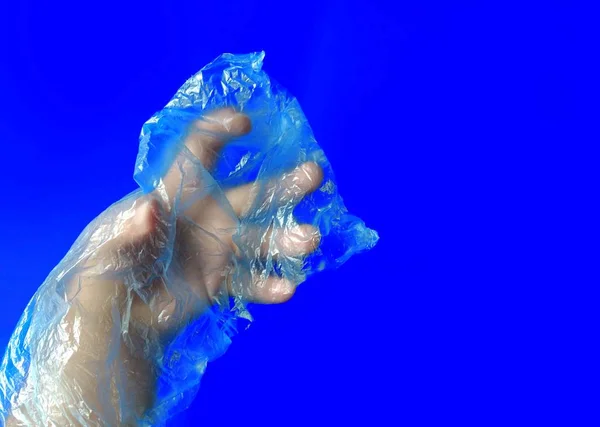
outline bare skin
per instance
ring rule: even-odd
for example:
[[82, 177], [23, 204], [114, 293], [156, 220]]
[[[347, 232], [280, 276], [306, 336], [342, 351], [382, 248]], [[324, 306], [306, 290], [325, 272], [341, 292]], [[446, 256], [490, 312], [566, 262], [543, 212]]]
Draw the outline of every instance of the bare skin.
[[[154, 267], [169, 234], [167, 217], [173, 213], [174, 199], [191, 195], [205, 184], [200, 176], [189, 179], [189, 162], [176, 162], [166, 175], [156, 193], [125, 200], [111, 207], [113, 221], [98, 224], [87, 242], [94, 251], [78, 267], [68, 279], [65, 293], [71, 307], [61, 321], [60, 331], [68, 337], [54, 352], [68, 361], [62, 373], [55, 373], [60, 379], [61, 387], [55, 387], [56, 379], [50, 373], [35, 380], [37, 384], [28, 383], [21, 394], [25, 396], [33, 387], [43, 413], [50, 414], [46, 425], [131, 425], [153, 407], [156, 389], [156, 370], [143, 349], [149, 333], [158, 338], [154, 341], [166, 344], [185, 326], [204, 311], [223, 290], [223, 283], [229, 282], [228, 292], [234, 293], [232, 281], [228, 275], [232, 268], [232, 255], [238, 251], [232, 239], [237, 220], [251, 214], [251, 208], [258, 207], [256, 186], [249, 184], [227, 190], [225, 195], [235, 216], [228, 212], [211, 196], [184, 204], [186, 209], [176, 213], [175, 251], [173, 255], [174, 277], [187, 287], [180, 292], [191, 292], [196, 298], [181, 298], [160, 279], [138, 278], [147, 285], [142, 294], [132, 293], [121, 273], [127, 271], [139, 271], [142, 276]], [[248, 133], [252, 127], [249, 118], [228, 108], [213, 113], [207, 118], [194, 124], [196, 132], [191, 132], [185, 142], [185, 150], [210, 171], [220, 150], [230, 139]], [[261, 254], [274, 250], [289, 257], [301, 257], [315, 250], [319, 243], [319, 231], [306, 224], [290, 228], [274, 228], [256, 244]], [[320, 186], [323, 176], [321, 168], [313, 163], [306, 163], [269, 184], [266, 197], [275, 197], [283, 203], [297, 202]], [[293, 296], [297, 284], [276, 276], [264, 277], [248, 276], [242, 291], [246, 299], [261, 303], [283, 303]], [[116, 357], [115, 365], [122, 367], [126, 393], [118, 393], [111, 385], [111, 378], [101, 375], [109, 357]], [[14, 407], [12, 416], [7, 421], [8, 426], [31, 426], [32, 415], [23, 407]], [[115, 335], [115, 320], [127, 315], [130, 319], [128, 334]], [[206, 238], [207, 229], [220, 233], [218, 239]], [[97, 392], [108, 388], [113, 392], [109, 398]], [[123, 343], [115, 348], [115, 338]], [[76, 407], [71, 403], [74, 399], [81, 403]]]

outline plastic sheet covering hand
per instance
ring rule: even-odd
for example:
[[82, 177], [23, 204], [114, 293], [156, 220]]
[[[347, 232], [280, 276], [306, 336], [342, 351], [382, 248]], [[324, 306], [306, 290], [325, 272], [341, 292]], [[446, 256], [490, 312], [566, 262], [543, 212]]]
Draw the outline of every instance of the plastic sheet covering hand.
[[224, 354], [241, 323], [251, 321], [247, 302], [276, 303], [290, 299], [297, 285], [316, 272], [341, 265], [355, 253], [371, 248], [379, 237], [346, 210], [337, 190], [332, 168], [316, 141], [298, 103], [262, 71], [263, 52], [244, 55], [224, 54], [189, 79], [164, 108], [147, 121], [142, 128], [134, 176], [141, 188], [110, 207], [87, 226], [60, 264], [53, 270], [29, 303], [10, 341], [0, 369], [0, 418], [5, 425], [51, 426], [58, 425], [114, 426], [119, 425], [163, 425], [169, 417], [187, 407], [194, 397], [208, 362]]

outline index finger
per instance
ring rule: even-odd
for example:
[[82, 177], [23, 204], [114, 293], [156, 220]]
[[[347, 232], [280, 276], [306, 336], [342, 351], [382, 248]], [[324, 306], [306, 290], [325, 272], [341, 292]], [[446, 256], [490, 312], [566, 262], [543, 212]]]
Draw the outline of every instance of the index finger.
[[224, 108], [202, 116], [191, 124], [184, 142], [184, 147], [178, 155], [163, 179], [163, 188], [170, 201], [185, 187], [191, 185], [196, 191], [201, 183], [195, 162], [199, 161], [205, 169], [210, 170], [223, 146], [233, 138], [247, 134], [251, 128], [250, 119], [245, 114], [237, 112], [232, 108]]

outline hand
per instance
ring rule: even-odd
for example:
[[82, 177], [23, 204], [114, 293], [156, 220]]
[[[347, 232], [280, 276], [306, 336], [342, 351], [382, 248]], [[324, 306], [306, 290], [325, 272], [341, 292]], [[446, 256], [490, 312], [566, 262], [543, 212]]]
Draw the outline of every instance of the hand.
[[[273, 225], [266, 230], [245, 230], [241, 238], [244, 243], [244, 250], [235, 245], [233, 237], [239, 227], [239, 219], [255, 213], [274, 200], [283, 205], [292, 205], [320, 186], [322, 179], [321, 167], [313, 163], [306, 163], [268, 183], [251, 183], [221, 192], [206, 174], [214, 165], [221, 148], [231, 139], [248, 133], [251, 127], [250, 118], [231, 109], [222, 109], [193, 123], [182, 149], [162, 182], [152, 194], [144, 195], [138, 191], [112, 206], [86, 228], [63, 262], [65, 269], [55, 273], [58, 280], [46, 282], [39, 292], [39, 298], [51, 298], [56, 291], [67, 304], [65, 312], [44, 335], [38, 354], [32, 353], [27, 383], [19, 394], [7, 425], [134, 425], [153, 404], [156, 388], [156, 359], [170, 339], [219, 298], [233, 296], [260, 303], [279, 303], [287, 301], [294, 293], [297, 284], [288, 278], [264, 275], [260, 268], [252, 268], [255, 259], [243, 259], [249, 254], [257, 257], [301, 257], [314, 251], [319, 243], [319, 232], [310, 225], [283, 224]], [[43, 346], [51, 346], [56, 359], [48, 360]]]

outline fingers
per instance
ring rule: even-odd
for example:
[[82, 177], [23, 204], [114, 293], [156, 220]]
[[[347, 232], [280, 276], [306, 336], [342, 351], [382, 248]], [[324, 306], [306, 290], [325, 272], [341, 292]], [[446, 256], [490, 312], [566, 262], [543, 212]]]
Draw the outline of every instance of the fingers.
[[298, 203], [305, 195], [309, 194], [319, 188], [323, 179], [323, 172], [320, 166], [313, 162], [307, 162], [297, 167], [292, 171], [281, 176], [267, 183], [255, 182], [236, 187], [226, 192], [226, 196], [236, 214], [241, 217], [247, 216], [250, 211], [261, 211], [267, 208], [273, 199], [280, 206], [290, 203]]
[[265, 279], [260, 278], [255, 280], [248, 296], [249, 299], [254, 302], [266, 304], [274, 304], [286, 302], [295, 294], [296, 287], [292, 282], [287, 279], [275, 276], [270, 276]]
[[236, 242], [243, 248], [244, 255], [256, 258], [263, 258], [270, 256], [277, 258], [278, 256], [291, 257], [301, 257], [309, 254], [315, 251], [319, 245], [321, 236], [317, 228], [307, 224], [303, 224], [295, 227], [277, 228], [271, 227], [266, 231], [257, 227], [246, 230], [239, 236], [239, 241]]
[[[225, 194], [235, 213], [241, 217], [246, 216], [251, 212], [259, 212], [267, 209], [274, 199], [279, 206], [289, 203], [296, 204], [306, 195], [318, 189], [323, 179], [323, 171], [316, 163], [306, 162], [280, 178], [266, 183], [255, 182], [231, 189]], [[315, 251], [319, 245], [321, 236], [318, 229], [308, 224], [279, 228], [270, 227], [266, 231], [257, 227], [246, 230], [239, 235], [239, 249], [245, 257], [255, 258], [275, 257], [299, 257], [307, 255]], [[284, 277], [255, 275], [252, 280], [237, 279], [238, 286], [230, 286], [230, 295], [240, 295], [252, 302], [270, 304], [287, 302], [295, 292], [296, 284]]]
[[205, 169], [210, 170], [223, 146], [231, 139], [248, 133], [251, 129], [250, 119], [245, 115], [230, 108], [225, 108], [213, 112], [202, 117], [191, 124], [185, 141], [183, 150], [177, 156], [163, 180], [164, 190], [170, 201], [177, 195], [186, 192], [193, 193], [203, 189], [203, 184], [198, 166], [195, 162], [199, 161]]
[[193, 123], [185, 142], [187, 149], [198, 158], [207, 169], [211, 167], [220, 150], [226, 142], [232, 138], [247, 134], [251, 128], [251, 123], [249, 119], [246, 115], [237, 112], [231, 108], [225, 108], [202, 117]]
[[248, 301], [257, 303], [270, 304], [282, 303], [288, 301], [294, 294], [296, 289], [296, 285], [286, 278], [275, 276], [269, 276], [265, 277], [261, 275], [254, 274], [251, 280], [247, 280], [247, 274], [239, 276], [235, 283], [229, 283], [229, 293], [231, 296], [242, 297]]
[[[310, 254], [316, 250], [320, 242], [320, 234], [318, 229], [309, 224], [306, 224], [291, 228], [279, 228], [272, 231], [272, 235], [267, 235], [263, 241], [261, 247], [261, 256], [267, 256], [269, 252], [273, 255], [281, 255], [289, 257], [298, 257]], [[274, 245], [268, 243], [274, 241]]]
[[[242, 242], [246, 257], [263, 258], [270, 256], [277, 258], [281, 256], [296, 258], [309, 254], [316, 250], [320, 242], [320, 235], [317, 229], [310, 225], [306, 224], [290, 228], [282, 229], [275, 229], [271, 228], [265, 233], [255, 229], [244, 234]], [[255, 271], [250, 279], [250, 273], [236, 274], [237, 279], [233, 279], [234, 283], [229, 282], [229, 291], [232, 296], [243, 296], [246, 300], [257, 303], [271, 304], [287, 302], [294, 294], [297, 284], [288, 278], [272, 275], [266, 276]], [[295, 277], [294, 280], [302, 280]]]

